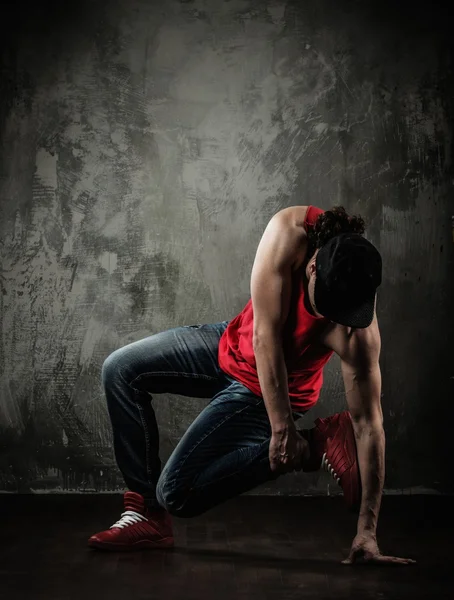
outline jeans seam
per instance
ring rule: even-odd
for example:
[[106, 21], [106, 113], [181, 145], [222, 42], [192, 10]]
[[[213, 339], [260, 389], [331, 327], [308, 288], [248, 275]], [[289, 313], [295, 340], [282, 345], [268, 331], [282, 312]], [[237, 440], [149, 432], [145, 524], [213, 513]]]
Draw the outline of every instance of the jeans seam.
[[[236, 475], [242, 472], [246, 468], [251, 465], [255, 458], [251, 458], [245, 465], [244, 464], [242, 469], [238, 469], [234, 472], [219, 478], [206, 483], [202, 485], [191, 487], [191, 490], [195, 491], [199, 491], [210, 485], [218, 483], [223, 480]], [[262, 459], [261, 458], [260, 463], [268, 461], [269, 463], [269, 457], [267, 456]], [[271, 438], [269, 438], [263, 442], [268, 441], [269, 444]], [[277, 477], [283, 474], [282, 473], [278, 473]]]
[[[215, 480], [211, 480], [211, 481], [199, 486], [191, 487], [191, 491], [199, 491], [210, 485], [219, 483], [221, 481], [230, 477], [232, 477], [242, 472], [246, 468], [250, 466], [255, 459], [251, 459], [245, 464], [243, 469], [238, 469], [234, 472], [219, 478]], [[259, 461], [261, 463], [267, 460], [269, 461], [269, 457], [265, 457]], [[278, 476], [280, 475], [282, 474], [278, 474]]]
[[[128, 383], [122, 372], [121, 368], [119, 368], [120, 376], [133, 391], [135, 395], [140, 392], [133, 387], [133, 384], [142, 378], [146, 377], [161, 376], [179, 376], [197, 379], [203, 379], [215, 382], [218, 380], [217, 379], [209, 376], [183, 372], [162, 371], [158, 371], [143, 373], [132, 380]], [[138, 401], [134, 399], [134, 402], [138, 410], [144, 433], [145, 441], [145, 462], [147, 477], [147, 484], [152, 488], [152, 477], [150, 461], [150, 442], [149, 433], [144, 414], [143, 409]]]
[[163, 371], [155, 371], [143, 373], [134, 378], [129, 384], [132, 387], [133, 384], [143, 378], [148, 377], [152, 378], [156, 376], [161, 376], [178, 377], [198, 379], [203, 379], [214, 382], [218, 382], [218, 378], [209, 376], [209, 375], [190, 373], [183, 372]]
[[143, 412], [143, 409], [138, 402], [134, 402], [138, 408], [140, 417], [144, 431], [145, 439], [146, 452], [145, 461], [146, 463], [147, 481], [148, 484], [151, 488], [152, 484], [151, 480], [152, 478], [150, 462], [150, 451], [149, 447], [150, 441], [148, 429], [146, 423]]
[[[246, 406], [226, 416], [221, 422], [217, 423], [215, 427], [212, 428], [193, 445], [179, 462], [179, 464], [170, 481], [168, 478], [169, 483], [173, 484], [177, 480], [182, 468], [189, 457], [202, 442], [210, 435], [214, 432], [221, 426], [230, 419], [246, 410], [250, 407]], [[256, 402], [255, 407], [263, 400], [260, 399]]]
[[136, 398], [138, 391], [134, 388], [127, 381], [123, 374], [121, 367], [119, 367], [119, 373], [121, 378], [132, 390], [134, 394], [134, 403], [137, 407], [141, 423], [143, 428], [145, 440], [145, 462], [147, 477], [147, 482], [148, 486], [153, 487], [152, 481], [150, 459], [150, 447], [149, 449], [150, 442], [149, 433], [145, 418], [143, 413], [143, 409], [140, 405]]

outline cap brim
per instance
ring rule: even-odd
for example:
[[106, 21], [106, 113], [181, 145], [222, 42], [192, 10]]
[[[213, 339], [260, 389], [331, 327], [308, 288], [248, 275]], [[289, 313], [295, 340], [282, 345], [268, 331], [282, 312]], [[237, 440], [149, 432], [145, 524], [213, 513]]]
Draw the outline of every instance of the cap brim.
[[323, 285], [316, 278], [314, 290], [314, 301], [318, 312], [326, 318], [336, 323], [354, 328], [366, 328], [370, 326], [374, 318], [375, 302], [375, 293], [367, 299], [362, 299], [360, 303], [342, 300], [334, 296], [326, 290], [323, 289]]

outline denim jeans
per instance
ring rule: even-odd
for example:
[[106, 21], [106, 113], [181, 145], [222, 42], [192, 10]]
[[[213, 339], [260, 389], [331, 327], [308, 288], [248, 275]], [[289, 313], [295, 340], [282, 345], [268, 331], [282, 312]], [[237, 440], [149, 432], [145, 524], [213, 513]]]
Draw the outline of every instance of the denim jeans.
[[[129, 344], [113, 352], [104, 362], [102, 376], [113, 431], [114, 449], [117, 464], [129, 489], [144, 495], [149, 506], [162, 506], [174, 515], [182, 517], [196, 516], [224, 501], [277, 477], [271, 470], [268, 455], [271, 429], [263, 399], [223, 372], [218, 365], [218, 347], [220, 338], [228, 323], [224, 321], [220, 323], [177, 327]], [[169, 393], [198, 398], [212, 398], [183, 436], [162, 471], [159, 455], [159, 431], [152, 403], [152, 394]]]

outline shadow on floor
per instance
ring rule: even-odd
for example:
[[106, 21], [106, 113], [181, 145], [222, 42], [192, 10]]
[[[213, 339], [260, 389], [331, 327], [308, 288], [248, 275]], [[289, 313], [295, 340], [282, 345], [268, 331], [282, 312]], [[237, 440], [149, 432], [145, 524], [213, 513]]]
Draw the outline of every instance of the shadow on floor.
[[292, 498], [242, 496], [194, 520], [175, 519], [176, 548], [169, 551], [153, 551], [123, 554], [106, 554], [91, 550], [85, 544], [91, 533], [110, 527], [122, 510], [121, 496], [92, 495], [10, 496], [0, 496], [3, 519], [0, 555], [0, 584], [2, 596], [9, 599], [84, 600], [105, 598], [109, 600], [143, 599], [222, 600], [226, 598], [253, 599], [377, 599], [454, 598], [452, 570], [454, 528], [450, 514], [452, 497], [384, 497], [379, 530], [379, 544], [384, 553], [418, 559], [417, 566], [388, 568], [365, 566], [349, 567], [340, 563], [347, 556], [355, 531], [356, 517], [345, 510], [341, 498]]

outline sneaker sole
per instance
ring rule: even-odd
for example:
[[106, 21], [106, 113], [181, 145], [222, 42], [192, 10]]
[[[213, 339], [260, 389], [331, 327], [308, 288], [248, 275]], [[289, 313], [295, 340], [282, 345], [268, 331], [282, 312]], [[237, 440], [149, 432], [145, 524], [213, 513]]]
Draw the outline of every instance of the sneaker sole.
[[144, 550], [162, 549], [174, 547], [174, 540], [171, 536], [167, 538], [164, 538], [158, 541], [147, 540], [143, 540], [136, 542], [133, 544], [118, 544], [96, 541], [89, 541], [88, 546], [93, 549], [107, 551], [123, 551], [121, 552]]
[[[351, 465], [348, 470], [343, 475], [339, 484], [342, 489], [345, 503], [350, 511], [357, 513], [360, 509], [362, 493], [362, 486], [359, 467], [359, 463], [357, 451], [357, 447], [351, 415], [348, 411], [345, 411], [346, 416], [345, 418], [346, 434], [344, 439], [351, 448], [353, 445], [354, 451], [353, 460]], [[351, 480], [354, 480], [354, 484], [350, 487], [346, 493], [345, 489], [347, 481], [351, 482]]]
[[[360, 510], [362, 492], [362, 488], [356, 442], [352, 420], [349, 411], [344, 411], [342, 414], [342, 424], [345, 428], [345, 434], [343, 442], [346, 441], [348, 446], [354, 448], [354, 456], [349, 456], [354, 460], [348, 461], [351, 463], [349, 468], [343, 474], [340, 481], [336, 484], [341, 488], [345, 504], [350, 511], [356, 513]], [[333, 450], [331, 447], [330, 454], [332, 455], [337, 453], [337, 447]], [[316, 419], [314, 423], [316, 427], [320, 423], [320, 419]], [[324, 468], [323, 460], [320, 468]], [[353, 479], [353, 485], [347, 485], [347, 482], [351, 484]]]

